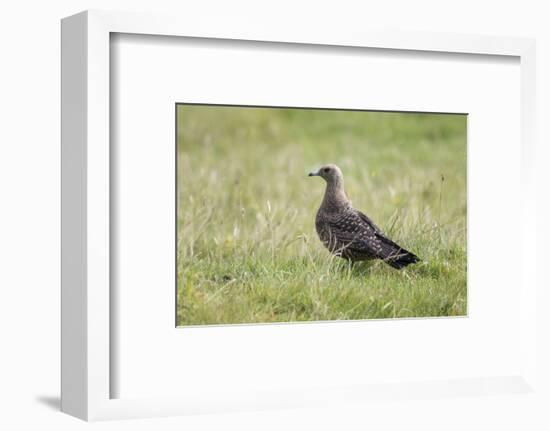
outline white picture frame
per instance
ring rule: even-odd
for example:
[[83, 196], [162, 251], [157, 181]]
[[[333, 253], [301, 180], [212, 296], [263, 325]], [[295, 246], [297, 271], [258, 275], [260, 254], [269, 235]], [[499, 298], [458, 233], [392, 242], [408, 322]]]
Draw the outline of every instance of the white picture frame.
[[[541, 390], [536, 360], [537, 337], [544, 337], [544, 328], [537, 328], [536, 310], [537, 284], [535, 276], [535, 259], [526, 257], [525, 250], [536, 250], [534, 163], [535, 73], [535, 48], [533, 40], [501, 37], [367, 31], [333, 34], [329, 31], [314, 33], [276, 26], [256, 28], [252, 22], [249, 28], [232, 28], [231, 24], [211, 26], [195, 22], [190, 18], [175, 18], [155, 15], [114, 12], [88, 11], [62, 20], [62, 411], [86, 420], [98, 420], [319, 405], [332, 403], [336, 399], [367, 402], [371, 399], [413, 399], [509, 393], [537, 394]], [[292, 388], [261, 394], [250, 392], [234, 398], [229, 388], [221, 388], [218, 396], [127, 398], [113, 399], [113, 374], [119, 371], [111, 358], [119, 346], [117, 337], [113, 335], [111, 324], [115, 319], [112, 305], [110, 259], [111, 238], [110, 222], [112, 201], [109, 177], [113, 174], [110, 159], [111, 126], [110, 121], [110, 40], [113, 33], [269, 42], [338, 47], [364, 47], [419, 52], [475, 54], [519, 57], [521, 72], [521, 197], [521, 245], [523, 252], [521, 260], [521, 296], [520, 341], [521, 373], [498, 378], [481, 376], [437, 382], [403, 382], [397, 391], [394, 383], [359, 386]]]

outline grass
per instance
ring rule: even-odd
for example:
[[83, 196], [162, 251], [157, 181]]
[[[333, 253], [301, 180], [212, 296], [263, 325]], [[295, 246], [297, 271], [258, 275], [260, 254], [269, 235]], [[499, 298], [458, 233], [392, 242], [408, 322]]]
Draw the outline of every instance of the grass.
[[[179, 105], [177, 115], [178, 173], [177, 220], [177, 325], [188, 325], [466, 315], [467, 305], [466, 234], [466, 115], [450, 115], [199, 106]], [[318, 177], [308, 178], [306, 173], [322, 164], [331, 162], [338, 164], [344, 173], [346, 189], [355, 207], [366, 213], [393, 239], [422, 258], [422, 263], [397, 271], [378, 261], [350, 265], [344, 260], [332, 257], [322, 246], [315, 231], [314, 218], [324, 192], [324, 181]]]

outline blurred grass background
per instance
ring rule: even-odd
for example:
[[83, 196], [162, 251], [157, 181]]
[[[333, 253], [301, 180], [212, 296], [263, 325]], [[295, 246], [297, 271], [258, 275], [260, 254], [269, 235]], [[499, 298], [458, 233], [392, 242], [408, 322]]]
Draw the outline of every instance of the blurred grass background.
[[[178, 105], [177, 114], [178, 171], [177, 176], [177, 325], [277, 322], [465, 315], [467, 310], [466, 243], [466, 115], [434, 114]], [[356, 208], [364, 212], [393, 239], [422, 258], [422, 263], [398, 272], [379, 261], [350, 265], [345, 261], [331, 256], [322, 246], [315, 231], [314, 220], [326, 186], [321, 178], [308, 178], [307, 173], [324, 163], [336, 163], [344, 173], [346, 190]]]

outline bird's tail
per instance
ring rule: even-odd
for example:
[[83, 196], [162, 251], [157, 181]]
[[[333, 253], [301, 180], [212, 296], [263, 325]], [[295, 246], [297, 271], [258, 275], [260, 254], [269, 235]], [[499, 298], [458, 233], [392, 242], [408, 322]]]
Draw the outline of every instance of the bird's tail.
[[409, 265], [409, 264], [413, 264], [419, 262], [420, 258], [414, 254], [404, 249], [399, 248], [398, 252], [384, 259], [386, 263], [387, 263], [394, 268], [399, 270]]

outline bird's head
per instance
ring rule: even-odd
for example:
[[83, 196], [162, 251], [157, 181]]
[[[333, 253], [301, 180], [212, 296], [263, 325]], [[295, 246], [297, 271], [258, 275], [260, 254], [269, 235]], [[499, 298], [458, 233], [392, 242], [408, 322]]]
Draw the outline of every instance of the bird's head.
[[328, 164], [319, 168], [318, 171], [309, 173], [308, 177], [309, 176], [319, 176], [323, 178], [328, 184], [335, 184], [343, 182], [343, 176], [341, 171], [339, 167], [334, 164]]

